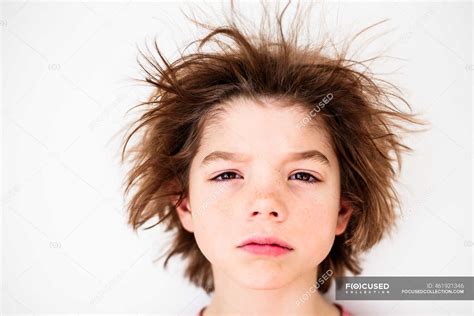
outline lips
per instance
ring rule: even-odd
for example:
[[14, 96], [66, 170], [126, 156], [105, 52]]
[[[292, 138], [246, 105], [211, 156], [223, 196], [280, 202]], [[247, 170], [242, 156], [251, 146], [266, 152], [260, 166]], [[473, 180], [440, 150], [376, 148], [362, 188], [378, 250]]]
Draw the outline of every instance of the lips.
[[287, 243], [275, 237], [252, 237], [243, 241], [238, 247], [242, 247], [251, 244], [276, 246], [292, 250], [294, 249]]
[[275, 237], [252, 237], [243, 241], [238, 247], [248, 252], [255, 254], [276, 256], [284, 254], [289, 252], [293, 250], [293, 247], [287, 243]]

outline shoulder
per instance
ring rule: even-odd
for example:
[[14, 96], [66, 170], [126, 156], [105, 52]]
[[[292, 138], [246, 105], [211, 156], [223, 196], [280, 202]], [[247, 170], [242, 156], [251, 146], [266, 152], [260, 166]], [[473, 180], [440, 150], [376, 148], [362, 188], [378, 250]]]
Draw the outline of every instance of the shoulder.
[[336, 303], [333, 304], [340, 310], [341, 314], [341, 316], [353, 316], [353, 314], [352, 314], [346, 309], [341, 305]]
[[206, 307], [205, 305], [204, 307], [200, 309], [200, 310], [196, 316], [203, 316], [203, 313]]
[[[336, 303], [333, 304], [340, 310], [341, 314], [341, 316], [353, 316], [352, 314], [341, 305]], [[206, 306], [202, 308], [201, 308], [197, 315], [195, 316], [202, 316], [204, 311], [206, 307]]]

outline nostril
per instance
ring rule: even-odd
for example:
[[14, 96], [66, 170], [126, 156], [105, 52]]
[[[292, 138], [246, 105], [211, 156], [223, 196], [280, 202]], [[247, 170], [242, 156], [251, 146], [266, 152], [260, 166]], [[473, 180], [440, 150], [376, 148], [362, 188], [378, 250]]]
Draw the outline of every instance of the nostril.
[[[277, 211], [271, 211], [266, 214], [268, 214], [275, 217], [279, 217], [279, 212]], [[252, 216], [254, 216], [265, 213], [267, 212], [253, 211], [252, 214]]]

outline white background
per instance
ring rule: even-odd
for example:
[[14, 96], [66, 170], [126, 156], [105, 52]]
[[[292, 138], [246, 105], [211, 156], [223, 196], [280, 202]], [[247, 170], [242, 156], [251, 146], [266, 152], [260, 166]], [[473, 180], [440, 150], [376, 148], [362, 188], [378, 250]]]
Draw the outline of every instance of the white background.
[[[182, 278], [182, 264], [175, 259], [167, 270], [154, 261], [170, 239], [158, 228], [136, 234], [127, 226], [121, 187], [125, 172], [119, 164], [119, 144], [122, 128], [136, 116], [124, 112], [147, 97], [150, 90], [131, 83], [130, 77], [139, 77], [136, 46], [143, 48], [156, 36], [163, 51], [171, 58], [176, 57], [177, 47], [182, 47], [198, 33], [178, 10], [189, 8], [182, 3], [115, 2], [110, 4], [87, 2], [62, 3], [26, 1], [3, 3], [0, 18], [2, 33], [2, 279], [1, 311], [6, 314], [64, 312], [114, 312], [192, 315], [209, 302], [209, 297]], [[385, 77], [399, 85], [414, 108], [432, 123], [430, 131], [404, 139], [416, 151], [405, 158], [398, 188], [402, 198], [404, 215], [395, 234], [378, 245], [365, 258], [363, 275], [408, 276], [455, 276], [472, 275], [473, 230], [472, 225], [472, 44], [472, 3], [422, 3], [330, 2], [318, 7], [325, 14], [315, 13], [311, 23], [321, 23], [323, 15], [325, 28], [338, 39], [385, 18], [391, 19], [371, 35], [389, 31], [367, 49], [368, 53], [389, 49], [387, 54], [398, 58], [379, 64], [378, 70], [392, 73]], [[472, 301], [345, 301], [341, 303], [356, 315], [472, 315]], [[242, 5], [244, 14], [258, 12], [247, 5]], [[327, 299], [334, 300], [333, 287]], [[221, 6], [214, 4], [217, 13]]]

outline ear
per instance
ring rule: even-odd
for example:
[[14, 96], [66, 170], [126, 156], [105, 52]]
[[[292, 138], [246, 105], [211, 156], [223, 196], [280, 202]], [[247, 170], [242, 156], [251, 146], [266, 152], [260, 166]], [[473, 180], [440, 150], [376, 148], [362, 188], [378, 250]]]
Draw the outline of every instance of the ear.
[[[191, 233], [194, 232], [192, 213], [190, 207], [189, 200], [188, 196], [182, 200], [180, 204], [176, 206], [176, 210], [178, 214], [181, 223], [184, 228]], [[178, 197], [173, 200], [175, 206], [178, 201]]]
[[336, 235], [340, 235], [341, 234], [345, 231], [348, 224], [353, 211], [353, 208], [351, 204], [345, 199], [341, 197], [340, 208], [338, 215], [336, 229]]

